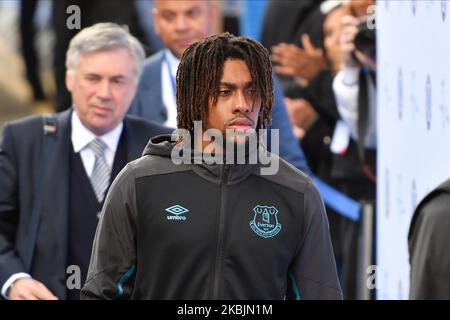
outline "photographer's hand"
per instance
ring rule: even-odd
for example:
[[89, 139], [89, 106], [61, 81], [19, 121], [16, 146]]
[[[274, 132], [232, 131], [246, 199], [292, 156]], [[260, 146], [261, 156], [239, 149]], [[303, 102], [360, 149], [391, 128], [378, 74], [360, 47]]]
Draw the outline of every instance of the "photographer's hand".
[[300, 86], [306, 86], [312, 78], [313, 78], [326, 66], [323, 51], [313, 46], [308, 35], [304, 34], [301, 38], [303, 49], [293, 44], [282, 43], [272, 47], [272, 53], [271, 57], [273, 62], [276, 63], [274, 69], [276, 73], [287, 76], [291, 76], [298, 82]]
[[303, 99], [295, 99], [285, 98], [284, 100], [289, 118], [292, 124], [294, 131], [293, 131], [295, 136], [300, 139], [304, 136], [305, 132], [310, 129], [319, 116], [311, 104], [307, 101]]

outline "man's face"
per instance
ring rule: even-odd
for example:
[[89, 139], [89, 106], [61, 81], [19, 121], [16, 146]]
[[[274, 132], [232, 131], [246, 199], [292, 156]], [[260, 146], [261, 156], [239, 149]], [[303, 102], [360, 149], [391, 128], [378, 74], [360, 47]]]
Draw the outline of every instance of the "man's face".
[[[226, 130], [233, 130], [237, 133], [243, 133], [248, 130], [256, 128], [261, 105], [261, 98], [259, 93], [252, 90], [252, 79], [246, 62], [242, 60], [229, 59], [225, 61], [221, 78], [217, 103], [214, 105], [211, 97], [208, 106], [208, 116], [207, 120], [204, 124], [204, 130], [213, 128], [220, 130], [226, 138]], [[243, 141], [234, 141], [238, 143]]]
[[137, 83], [134, 61], [127, 50], [123, 48], [119, 48], [114, 50], [98, 51], [80, 55], [76, 65], [73, 70], [66, 73], [66, 84], [69, 91], [71, 92], [74, 108], [84, 126], [98, 136], [107, 133], [116, 127], [123, 119], [130, 105], [136, 91]]
[[347, 14], [347, 8], [343, 6], [335, 9], [326, 15], [323, 25], [323, 30], [324, 38], [323, 42], [325, 50], [327, 57], [331, 64], [331, 68], [333, 72], [337, 72], [341, 65], [342, 56], [341, 52], [340, 43], [340, 38], [342, 31], [342, 17]]
[[155, 6], [153, 10], [153, 19], [156, 33], [159, 35], [165, 47], [169, 48], [174, 55], [180, 58], [185, 49], [191, 44], [201, 40], [210, 35], [212, 31], [212, 23], [215, 18], [215, 7], [206, 0], [155, 0]]

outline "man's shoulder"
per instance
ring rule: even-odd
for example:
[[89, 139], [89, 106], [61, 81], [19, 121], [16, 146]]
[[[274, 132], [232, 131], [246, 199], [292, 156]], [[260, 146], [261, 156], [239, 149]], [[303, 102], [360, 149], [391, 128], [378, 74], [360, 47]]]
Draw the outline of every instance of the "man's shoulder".
[[[34, 140], [40, 138], [44, 130], [44, 123], [42, 115], [31, 115], [22, 118], [6, 122], [4, 126], [4, 134], [5, 138], [12, 136], [16, 139]], [[54, 117], [54, 115], [50, 115], [50, 117]]]
[[174, 173], [191, 170], [191, 167], [188, 165], [180, 164], [176, 164], [172, 161], [170, 157], [166, 157], [157, 155], [145, 155], [135, 160], [130, 162], [129, 162], [123, 170], [125, 174], [128, 178], [132, 177], [133, 180], [137, 180], [142, 178], [154, 176]]
[[312, 184], [311, 180], [306, 174], [278, 156], [272, 153], [269, 153], [271, 160], [271, 166], [274, 162], [278, 163], [278, 168], [275, 172], [267, 171], [268, 175], [261, 172], [261, 177], [288, 188], [298, 192], [304, 193]]
[[129, 128], [132, 128], [136, 132], [140, 132], [148, 134], [149, 132], [155, 135], [168, 134], [172, 133], [173, 129], [164, 126], [156, 122], [132, 115], [125, 115], [124, 122], [129, 124]]
[[67, 137], [67, 133], [69, 120], [70, 111], [65, 111], [61, 113], [45, 115], [34, 115], [25, 117], [5, 123], [0, 149], [13, 150], [20, 157], [28, 158], [33, 153], [39, 151], [43, 144], [43, 137], [51, 137], [50, 141], [57, 142], [56, 145], [61, 146], [63, 145], [58, 142]]
[[444, 225], [448, 226], [450, 223], [450, 214], [448, 211], [450, 204], [450, 192], [441, 192], [428, 199], [420, 205], [419, 213], [422, 217], [423, 224], [437, 228]]
[[54, 119], [59, 126], [63, 122], [68, 122], [70, 115], [71, 111], [70, 109], [57, 113], [51, 114], [35, 115], [31, 115], [27, 116], [14, 120], [6, 122], [5, 125], [14, 129], [32, 128], [34, 127], [39, 128], [43, 128], [44, 124], [44, 118], [50, 119]]
[[42, 117], [41, 115], [32, 115], [21, 118], [9, 121], [5, 123], [5, 128], [6, 126], [14, 130], [20, 130], [18, 129], [37, 127], [35, 128], [42, 127], [43, 122]]
[[161, 80], [161, 69], [162, 63], [164, 56], [164, 51], [159, 51], [146, 59], [144, 63], [142, 73], [140, 77], [137, 95], [150, 92], [152, 90], [157, 90], [154, 83], [159, 83]]
[[414, 211], [410, 226], [408, 237], [409, 241], [412, 241], [415, 236], [417, 236], [417, 230], [422, 229], [420, 228], [434, 229], [441, 226], [450, 224], [450, 215], [448, 211], [448, 208], [450, 204], [450, 179], [449, 179], [425, 196], [420, 202]]
[[143, 74], [145, 74], [149, 72], [154, 71], [154, 69], [160, 66], [161, 65], [164, 58], [164, 51], [162, 50], [160, 51], [159, 51], [150, 56], [145, 60], [143, 70]]

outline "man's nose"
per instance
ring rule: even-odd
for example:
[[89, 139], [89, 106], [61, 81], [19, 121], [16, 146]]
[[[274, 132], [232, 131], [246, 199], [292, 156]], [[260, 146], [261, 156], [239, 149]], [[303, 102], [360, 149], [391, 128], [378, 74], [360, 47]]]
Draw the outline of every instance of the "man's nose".
[[102, 99], [107, 100], [111, 98], [111, 86], [109, 81], [107, 80], [103, 80], [99, 85], [99, 87], [97, 91], [97, 96]]
[[234, 102], [235, 110], [233, 111], [237, 112], [246, 113], [250, 110], [249, 102], [246, 96], [243, 92], [239, 91], [238, 91], [236, 95], [235, 104]]
[[175, 24], [175, 26], [177, 31], [183, 31], [187, 29], [189, 25], [187, 18], [181, 15], [176, 19]]

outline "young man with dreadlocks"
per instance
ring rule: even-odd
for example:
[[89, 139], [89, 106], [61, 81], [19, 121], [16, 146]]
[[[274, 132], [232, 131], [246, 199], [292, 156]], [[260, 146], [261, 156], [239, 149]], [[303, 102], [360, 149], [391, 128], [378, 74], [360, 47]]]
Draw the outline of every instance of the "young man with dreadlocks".
[[[342, 295], [338, 281], [325, 210], [320, 196], [308, 177], [292, 166], [266, 151], [264, 145], [259, 141], [252, 147], [252, 133], [270, 123], [273, 100], [273, 88], [269, 55], [262, 45], [246, 37], [235, 37], [227, 33], [207, 38], [188, 47], [183, 55], [177, 74], [178, 136], [159, 136], [149, 142], [142, 158], [127, 165], [112, 185], [106, 200], [94, 243], [88, 277], [81, 294], [83, 299], [299, 299], [340, 299]], [[229, 154], [243, 144], [246, 148], [244, 163], [236, 162], [236, 157], [227, 158]], [[267, 171], [261, 155], [266, 155], [270, 162], [278, 162], [277, 170]], [[204, 136], [213, 130], [213, 142]], [[249, 161], [256, 152], [258, 161]], [[208, 151], [215, 157], [214, 161], [207, 157]]]

